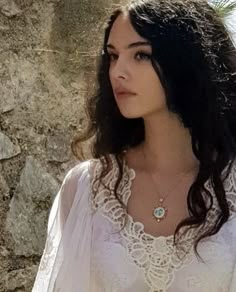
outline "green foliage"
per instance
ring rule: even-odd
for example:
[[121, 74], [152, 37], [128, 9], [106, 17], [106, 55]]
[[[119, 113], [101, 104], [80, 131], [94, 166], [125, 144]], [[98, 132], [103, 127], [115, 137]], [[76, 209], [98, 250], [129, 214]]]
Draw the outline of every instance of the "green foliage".
[[235, 10], [236, 8], [236, 1], [228, 0], [212, 0], [211, 3], [219, 16], [223, 18], [230, 16]]

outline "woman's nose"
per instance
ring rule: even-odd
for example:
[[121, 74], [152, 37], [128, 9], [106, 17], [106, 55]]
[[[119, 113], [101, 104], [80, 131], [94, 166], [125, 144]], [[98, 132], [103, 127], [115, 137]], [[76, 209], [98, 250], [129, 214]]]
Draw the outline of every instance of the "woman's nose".
[[112, 78], [117, 79], [127, 79], [129, 75], [127, 62], [126, 62], [123, 60], [116, 60], [116, 62], [112, 65], [111, 66], [110, 73]]

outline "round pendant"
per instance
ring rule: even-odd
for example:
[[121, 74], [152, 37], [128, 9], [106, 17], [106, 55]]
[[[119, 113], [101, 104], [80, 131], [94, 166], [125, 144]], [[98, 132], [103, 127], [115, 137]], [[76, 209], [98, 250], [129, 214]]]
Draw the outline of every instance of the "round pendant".
[[155, 219], [159, 222], [163, 219], [164, 219], [166, 215], [167, 209], [163, 208], [165, 207], [160, 206], [158, 207], [156, 207], [153, 212], [154, 219]]

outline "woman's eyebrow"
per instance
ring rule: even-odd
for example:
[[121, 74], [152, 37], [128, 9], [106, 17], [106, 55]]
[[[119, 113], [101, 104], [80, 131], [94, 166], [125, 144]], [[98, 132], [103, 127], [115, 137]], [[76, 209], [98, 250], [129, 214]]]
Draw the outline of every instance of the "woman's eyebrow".
[[[135, 42], [130, 44], [125, 48], [128, 49], [140, 46], [150, 46], [152, 45], [148, 42], [144, 41], [138, 41], [140, 42]], [[107, 50], [108, 48], [112, 49], [116, 49], [114, 48], [116, 47], [111, 44], [107, 44], [106, 46]]]

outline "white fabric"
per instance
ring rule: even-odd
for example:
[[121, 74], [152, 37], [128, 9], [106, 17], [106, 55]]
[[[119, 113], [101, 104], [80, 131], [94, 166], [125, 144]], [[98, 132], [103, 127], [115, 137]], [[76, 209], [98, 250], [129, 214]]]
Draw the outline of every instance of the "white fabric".
[[[101, 170], [101, 163], [97, 160], [89, 160], [78, 165], [68, 173], [55, 200], [49, 216], [47, 241], [32, 292], [187, 292], [236, 292], [236, 165], [225, 183], [227, 197], [231, 211], [230, 220], [226, 222], [217, 234], [206, 239], [199, 243], [198, 251], [204, 263], [195, 256], [191, 243], [193, 233], [189, 232], [182, 238], [187, 255], [181, 259], [176, 256], [175, 249], [172, 244], [173, 236], [163, 237], [154, 237], [144, 232], [144, 226], [139, 222], [134, 222], [130, 215], [124, 229], [120, 231], [125, 212], [113, 195], [102, 185], [96, 184], [96, 178]], [[123, 200], [126, 204], [131, 194], [130, 189], [136, 173], [125, 164], [123, 177], [119, 189]], [[104, 178], [104, 183], [113, 189], [118, 173], [118, 168], [112, 154], [113, 167]], [[217, 201], [214, 199], [214, 207], [208, 217], [208, 223], [212, 223], [217, 212]], [[94, 200], [93, 195], [95, 189], [97, 194]], [[211, 190], [209, 182], [206, 187]], [[203, 230], [199, 227], [198, 234]]]

